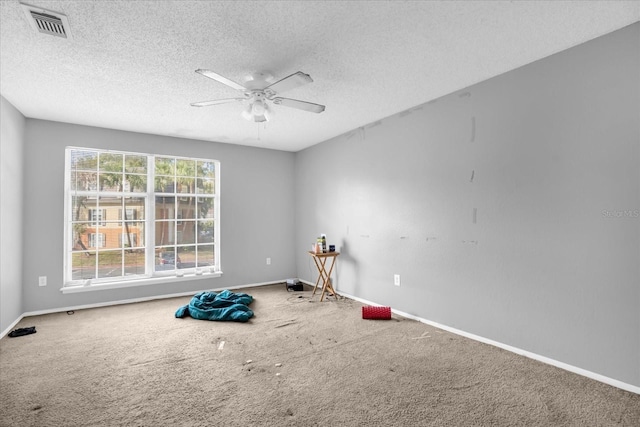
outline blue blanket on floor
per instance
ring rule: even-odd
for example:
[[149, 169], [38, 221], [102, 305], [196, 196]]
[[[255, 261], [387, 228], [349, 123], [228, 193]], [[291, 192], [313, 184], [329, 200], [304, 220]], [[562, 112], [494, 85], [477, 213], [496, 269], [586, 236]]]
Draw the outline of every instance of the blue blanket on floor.
[[247, 306], [254, 300], [251, 295], [240, 293], [234, 293], [228, 290], [225, 290], [217, 294], [213, 292], [201, 292], [193, 296], [189, 304], [181, 307], [175, 313], [175, 318], [182, 318], [188, 315], [195, 319], [204, 320], [231, 321], [246, 322], [254, 315], [253, 311]]

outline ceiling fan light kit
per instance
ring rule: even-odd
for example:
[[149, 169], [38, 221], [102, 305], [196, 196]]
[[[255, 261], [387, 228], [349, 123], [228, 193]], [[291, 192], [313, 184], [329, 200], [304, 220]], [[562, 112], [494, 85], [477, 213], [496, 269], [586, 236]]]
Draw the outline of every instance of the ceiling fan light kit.
[[264, 102], [263, 100], [257, 99], [250, 103], [246, 109], [242, 113], [242, 117], [250, 121], [259, 122], [263, 122], [271, 120], [272, 112]]
[[269, 108], [267, 100], [275, 104], [310, 112], [319, 113], [325, 111], [325, 106], [304, 101], [280, 97], [276, 94], [313, 82], [309, 75], [299, 71], [271, 84], [267, 83], [271, 76], [264, 73], [256, 73], [248, 78], [244, 86], [237, 83], [212, 71], [204, 69], [199, 69], [195, 72], [242, 92], [243, 98], [229, 98], [191, 103], [192, 106], [201, 107], [240, 101], [244, 102], [249, 101], [246, 109], [242, 111], [242, 117], [252, 122], [264, 122], [270, 120], [274, 110]]

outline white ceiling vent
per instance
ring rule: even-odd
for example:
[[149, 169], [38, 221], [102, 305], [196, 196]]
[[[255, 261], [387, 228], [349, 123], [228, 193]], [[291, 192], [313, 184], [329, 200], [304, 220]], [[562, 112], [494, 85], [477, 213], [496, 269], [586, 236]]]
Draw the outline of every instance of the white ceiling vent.
[[71, 38], [71, 34], [67, 17], [63, 14], [27, 4], [21, 3], [24, 12], [32, 28], [40, 33], [52, 35], [64, 38]]

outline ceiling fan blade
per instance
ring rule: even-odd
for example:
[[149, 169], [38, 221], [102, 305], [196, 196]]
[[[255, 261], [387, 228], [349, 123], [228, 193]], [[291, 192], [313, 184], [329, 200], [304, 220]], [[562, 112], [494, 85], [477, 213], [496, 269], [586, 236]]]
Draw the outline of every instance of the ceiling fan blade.
[[319, 113], [323, 112], [326, 106], [322, 105], [293, 99], [277, 97], [272, 100], [276, 105], [281, 105], [302, 110], [310, 112]]
[[215, 105], [220, 104], [229, 103], [237, 101], [243, 101], [247, 98], [230, 98], [226, 99], [222, 99], [207, 101], [197, 102], [189, 104], [192, 106], [199, 107], [201, 107]]
[[203, 69], [196, 69], [195, 72], [212, 79], [231, 87], [237, 90], [244, 91], [247, 89], [243, 86], [214, 72], [209, 70]]
[[309, 75], [299, 71], [282, 79], [268, 86], [264, 91], [270, 92], [274, 94], [279, 93], [313, 82], [313, 79]]

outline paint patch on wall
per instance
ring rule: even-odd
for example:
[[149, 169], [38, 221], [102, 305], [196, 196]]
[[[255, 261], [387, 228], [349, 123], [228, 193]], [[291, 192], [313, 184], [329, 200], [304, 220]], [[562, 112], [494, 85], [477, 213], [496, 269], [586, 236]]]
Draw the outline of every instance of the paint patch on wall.
[[470, 142], [474, 142], [475, 141], [476, 133], [476, 119], [474, 115], [471, 119], [471, 135]]

